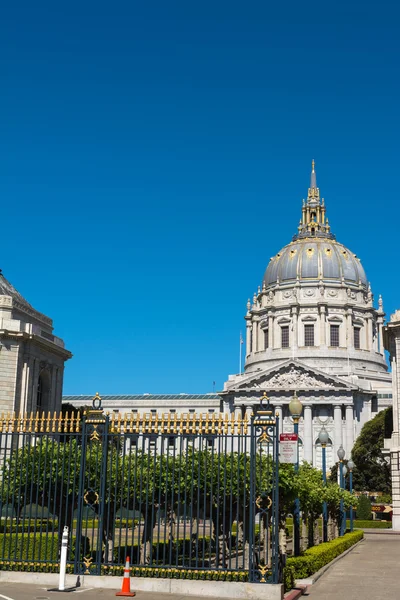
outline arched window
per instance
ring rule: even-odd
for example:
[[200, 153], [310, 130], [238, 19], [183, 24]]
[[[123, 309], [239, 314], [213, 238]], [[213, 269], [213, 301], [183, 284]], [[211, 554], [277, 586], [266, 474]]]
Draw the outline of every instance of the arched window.
[[40, 373], [38, 380], [36, 400], [36, 410], [39, 412], [48, 411], [50, 408], [49, 404], [50, 388], [50, 376], [49, 372], [44, 368]]

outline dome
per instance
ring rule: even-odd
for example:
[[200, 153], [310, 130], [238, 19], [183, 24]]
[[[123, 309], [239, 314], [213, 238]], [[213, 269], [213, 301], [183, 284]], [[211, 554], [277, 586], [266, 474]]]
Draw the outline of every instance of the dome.
[[276, 256], [271, 259], [264, 276], [264, 284], [266, 288], [279, 284], [299, 281], [333, 283], [338, 282], [357, 287], [361, 284], [364, 288], [368, 287], [366, 275], [358, 257], [343, 245], [337, 242], [335, 236], [331, 233], [324, 200], [320, 198], [320, 192], [316, 182], [315, 165], [313, 160], [311, 178], [307, 201], [303, 200], [302, 213], [297, 233], [290, 244], [284, 247]]
[[276, 256], [271, 259], [264, 276], [265, 287], [273, 286], [279, 282], [280, 284], [299, 281], [332, 283], [343, 282], [351, 286], [358, 286], [360, 282], [364, 288], [368, 287], [367, 279], [359, 258], [343, 245], [331, 239], [320, 239], [305, 238], [298, 239], [284, 247]]

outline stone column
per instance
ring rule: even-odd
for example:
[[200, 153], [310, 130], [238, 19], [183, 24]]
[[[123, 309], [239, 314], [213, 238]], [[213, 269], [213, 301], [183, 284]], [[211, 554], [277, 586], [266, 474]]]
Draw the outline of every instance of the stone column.
[[230, 401], [228, 400], [224, 400], [223, 403], [223, 410], [224, 414], [228, 414], [229, 415], [231, 414], [231, 410]]
[[292, 307], [292, 330], [293, 328], [292, 335], [292, 347], [293, 349], [297, 349], [298, 345], [298, 320], [297, 309], [296, 307]]
[[346, 347], [349, 348], [353, 348], [354, 344], [353, 337], [352, 316], [352, 310], [348, 308], [346, 318], [347, 324], [346, 322], [347, 327], [346, 342]]
[[26, 414], [27, 410], [29, 383], [29, 375], [32, 362], [31, 358], [27, 356], [24, 356], [24, 361], [22, 374], [21, 389], [19, 410], [22, 414]]
[[334, 446], [334, 452], [335, 462], [337, 459], [337, 451], [342, 443], [343, 442], [342, 437], [342, 409], [341, 405], [334, 405], [334, 429], [335, 433]]
[[252, 340], [252, 352], [254, 353], [258, 351], [258, 322], [254, 320], [252, 324], [252, 333], [253, 331]]
[[383, 355], [384, 355], [384, 351], [383, 334], [383, 323], [381, 322], [380, 321], [378, 325], [379, 331], [379, 352]]
[[275, 406], [275, 410], [274, 412], [278, 415], [279, 419], [279, 430], [277, 431], [277, 435], [279, 435], [283, 430], [283, 409], [282, 405], [277, 405], [279, 406]]
[[251, 332], [251, 322], [248, 320], [246, 324], [246, 355], [247, 357], [250, 353]]
[[57, 398], [57, 373], [56, 366], [52, 364], [51, 373], [51, 386], [49, 396], [49, 405], [47, 409], [53, 412], [56, 410]]
[[[379, 347], [378, 342], [379, 344], [378, 331], [378, 326], [376, 322], [375, 323], [375, 338], [373, 335], [373, 349], [375, 352], [379, 352]], [[373, 323], [373, 322], [371, 319], [371, 323]], [[373, 328], [373, 325], [372, 326]]]
[[373, 334], [373, 320], [371, 316], [368, 320], [368, 324], [369, 340], [369, 349], [373, 350], [374, 341]]
[[320, 346], [326, 346], [326, 309], [325, 305], [321, 305], [320, 308], [320, 340], [319, 342]]
[[275, 316], [271, 315], [269, 317], [269, 348], [273, 349], [274, 347], [274, 317]]
[[304, 446], [304, 460], [308, 462], [313, 463], [313, 441], [312, 418], [312, 405], [304, 405], [304, 438], [303, 442]]
[[354, 414], [353, 405], [346, 405], [346, 444], [345, 448], [346, 452], [346, 458], [350, 458], [350, 454], [354, 443]]

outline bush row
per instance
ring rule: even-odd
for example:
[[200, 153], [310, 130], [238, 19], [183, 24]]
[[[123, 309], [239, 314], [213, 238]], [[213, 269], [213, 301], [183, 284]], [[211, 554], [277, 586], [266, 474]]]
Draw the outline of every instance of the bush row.
[[[370, 520], [354, 520], [353, 525], [354, 528], [358, 528], [362, 529], [366, 528], [383, 529], [388, 529], [392, 528], [392, 524], [390, 521]], [[351, 521], [347, 520], [347, 527], [350, 528], [350, 522]]]
[[364, 535], [363, 531], [354, 531], [334, 540], [313, 547], [306, 550], [302, 556], [289, 558], [283, 572], [283, 580], [286, 591], [294, 587], [296, 579], [305, 578], [315, 573], [349, 548], [362, 539]]

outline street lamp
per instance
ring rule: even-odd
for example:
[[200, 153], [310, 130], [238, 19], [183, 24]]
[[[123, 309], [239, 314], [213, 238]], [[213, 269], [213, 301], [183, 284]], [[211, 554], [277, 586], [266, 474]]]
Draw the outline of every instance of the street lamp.
[[[344, 488], [343, 464], [343, 460], [345, 456], [345, 451], [342, 444], [337, 451], [337, 455], [339, 459], [340, 473], [340, 488]], [[341, 519], [339, 535], [343, 537], [345, 529], [345, 524], [344, 503], [342, 498], [340, 501], [340, 511]]]
[[[295, 390], [293, 396], [289, 404], [289, 411], [293, 419], [294, 425], [294, 432], [297, 436], [297, 459], [295, 465], [295, 472], [298, 473], [299, 463], [299, 449], [298, 438], [299, 420], [303, 410], [302, 404], [297, 395]], [[293, 523], [294, 541], [294, 555], [299, 557], [300, 553], [300, 505], [299, 498], [295, 498], [295, 506]]]
[[[322, 463], [323, 481], [326, 486], [326, 446], [329, 440], [329, 436], [327, 432], [323, 426], [319, 434], [319, 441], [321, 445], [322, 449]], [[323, 541], [326, 542], [328, 541], [327, 528], [327, 505], [325, 501], [323, 503]]]
[[[350, 459], [347, 464], [347, 466], [349, 470], [350, 475], [349, 476], [349, 489], [350, 493], [353, 493], [353, 476], [352, 472], [354, 468], [354, 462]], [[350, 511], [350, 530], [352, 533], [353, 529], [353, 507], [351, 504]]]

